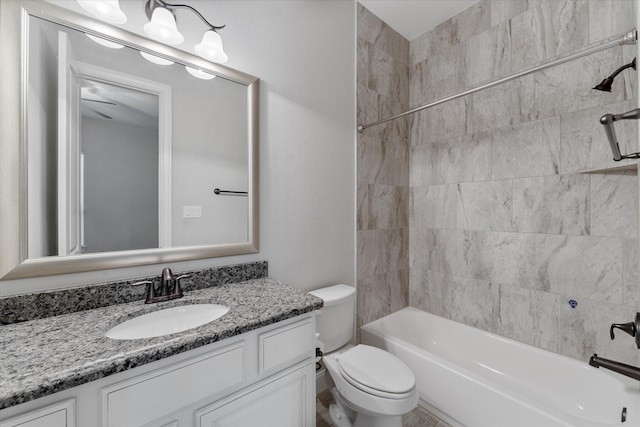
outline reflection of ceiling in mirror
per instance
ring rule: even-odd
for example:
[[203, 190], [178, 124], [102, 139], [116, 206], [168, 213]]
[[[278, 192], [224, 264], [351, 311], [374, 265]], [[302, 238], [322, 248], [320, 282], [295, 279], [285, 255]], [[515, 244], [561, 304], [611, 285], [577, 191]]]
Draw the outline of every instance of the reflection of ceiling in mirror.
[[81, 82], [81, 113], [84, 118], [90, 118], [110, 120], [114, 122], [134, 124], [145, 127], [158, 127], [159, 104], [157, 95], [120, 86], [83, 78]]

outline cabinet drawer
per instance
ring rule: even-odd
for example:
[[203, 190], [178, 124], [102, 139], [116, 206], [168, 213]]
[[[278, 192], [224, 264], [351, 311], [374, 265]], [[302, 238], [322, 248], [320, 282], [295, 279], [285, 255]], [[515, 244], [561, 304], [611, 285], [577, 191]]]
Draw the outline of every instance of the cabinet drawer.
[[240, 343], [177, 364], [173, 366], [146, 374], [102, 389], [102, 425], [106, 427], [115, 427], [138, 426], [171, 413], [204, 398], [225, 390], [244, 381], [245, 364], [244, 343]]
[[71, 399], [66, 401], [62, 402], [32, 411], [5, 421], [0, 421], [0, 427], [75, 427], [75, 400]]
[[312, 320], [306, 320], [259, 335], [259, 363], [260, 373], [286, 367], [310, 357], [314, 357], [315, 332]]

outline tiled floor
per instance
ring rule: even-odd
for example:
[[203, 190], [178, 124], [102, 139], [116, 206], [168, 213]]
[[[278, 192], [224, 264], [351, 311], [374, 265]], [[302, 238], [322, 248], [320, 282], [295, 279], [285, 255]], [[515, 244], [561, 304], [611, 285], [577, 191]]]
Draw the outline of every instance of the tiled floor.
[[[419, 407], [418, 407], [411, 412], [403, 417], [403, 427], [449, 427], [451, 426], [427, 411]], [[330, 427], [328, 408], [332, 400], [331, 394], [327, 389], [316, 397], [316, 427]]]

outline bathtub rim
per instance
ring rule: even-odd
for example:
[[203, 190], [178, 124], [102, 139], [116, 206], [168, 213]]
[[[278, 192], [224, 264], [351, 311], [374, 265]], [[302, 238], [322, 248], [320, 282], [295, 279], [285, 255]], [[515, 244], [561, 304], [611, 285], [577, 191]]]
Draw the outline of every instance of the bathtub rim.
[[[396, 336], [388, 335], [379, 325], [389, 321], [390, 317], [398, 316], [403, 312], [415, 312], [426, 317], [431, 317], [445, 321], [452, 322], [459, 327], [470, 330], [474, 333], [480, 333], [494, 339], [522, 348], [547, 353], [554, 357], [558, 357], [572, 364], [579, 364], [579, 368], [586, 370], [590, 368], [587, 363], [570, 357], [512, 339], [441, 316], [413, 307], [409, 306], [361, 326], [361, 342], [371, 345], [375, 345], [370, 342], [363, 342], [367, 334], [371, 334], [384, 342], [403, 347], [411, 352], [419, 354], [426, 354], [430, 361], [451, 372], [475, 383], [487, 388], [505, 398], [523, 405], [527, 408], [568, 426], [595, 427], [632, 425], [627, 423], [609, 424], [603, 422], [590, 420], [562, 410], [536, 398], [506, 385], [502, 385], [487, 377], [482, 377], [483, 381], [476, 379], [479, 375], [462, 366], [449, 361], [439, 355], [426, 350], [417, 345]], [[429, 403], [424, 394], [419, 387], [420, 405], [438, 416], [443, 415], [443, 420], [447, 422], [453, 421], [453, 425], [463, 425], [455, 418]], [[601, 373], [627, 388], [637, 389], [640, 394], [640, 385], [632, 380], [609, 371], [600, 370]], [[640, 404], [632, 407], [634, 416], [630, 421], [640, 422]], [[506, 388], [509, 394], [502, 390]]]

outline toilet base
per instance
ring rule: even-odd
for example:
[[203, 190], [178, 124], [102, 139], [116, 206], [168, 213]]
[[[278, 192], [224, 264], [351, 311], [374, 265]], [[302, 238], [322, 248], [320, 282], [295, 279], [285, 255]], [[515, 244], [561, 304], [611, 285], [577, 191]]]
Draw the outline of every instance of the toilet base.
[[381, 415], [375, 416], [371, 416], [362, 413], [358, 413], [355, 420], [353, 427], [402, 427], [402, 416], [385, 416]]
[[370, 415], [352, 410], [335, 388], [330, 389], [335, 402], [330, 405], [329, 412], [330, 419], [334, 427], [402, 427], [402, 416], [398, 415], [388, 416], [379, 414], [377, 415]]

